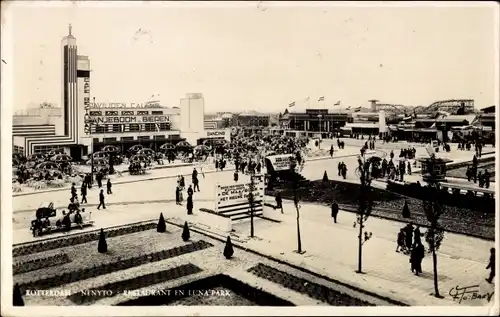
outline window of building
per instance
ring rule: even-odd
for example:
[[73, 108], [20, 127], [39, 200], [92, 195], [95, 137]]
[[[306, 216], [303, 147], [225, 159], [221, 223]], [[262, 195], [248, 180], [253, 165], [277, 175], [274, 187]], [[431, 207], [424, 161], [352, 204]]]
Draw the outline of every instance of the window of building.
[[99, 143], [99, 138], [93, 138], [93, 142], [95, 143]]
[[98, 125], [96, 126], [95, 127], [95, 132], [98, 133], [105, 133], [106, 131], [106, 129], [107, 127], [103, 125]]
[[115, 124], [111, 125], [111, 132], [116, 133], [121, 133], [122, 131], [122, 125], [120, 124]]
[[157, 135], [153, 137], [155, 138], [153, 139], [158, 140], [165, 140], [166, 139], [164, 135]]
[[60, 148], [61, 147], [56, 145], [54, 146], [34, 146], [34, 153], [44, 153], [48, 152], [52, 150], [55, 150]]
[[103, 139], [104, 143], [109, 142], [107, 143], [112, 142], [116, 142], [117, 140], [117, 138], [105, 138]]
[[137, 115], [149, 115], [149, 111], [137, 111]]
[[153, 123], [146, 123], [145, 126], [145, 131], [153, 132], [156, 131], [156, 125]]
[[138, 140], [150, 140], [150, 137], [148, 136], [138, 136]]
[[139, 125], [140, 124], [129, 124], [129, 131], [132, 132], [138, 132], [140, 130]]
[[122, 137], [121, 140], [124, 141], [132, 141], [135, 139], [132, 137]]
[[14, 144], [13, 148], [13, 152], [16, 153], [24, 154], [24, 147], [16, 146]]
[[121, 111], [121, 114], [122, 116], [129, 115], [133, 116], [134, 115], [134, 111]]
[[106, 111], [105, 114], [107, 116], [118, 116], [118, 111]]
[[168, 122], [162, 122], [164, 123], [159, 123], [160, 132], [161, 131], [169, 131], [170, 129], [170, 123]]
[[154, 115], [163, 115], [163, 111], [152, 111], [151, 114]]

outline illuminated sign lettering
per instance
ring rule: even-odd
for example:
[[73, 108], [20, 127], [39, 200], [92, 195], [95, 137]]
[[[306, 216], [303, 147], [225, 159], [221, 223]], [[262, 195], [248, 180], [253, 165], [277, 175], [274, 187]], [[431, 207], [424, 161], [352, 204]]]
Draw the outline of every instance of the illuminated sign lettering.
[[151, 102], [138, 103], [110, 102], [99, 102], [91, 103], [90, 107], [93, 108], [161, 108], [159, 101], [149, 101]]
[[167, 116], [144, 116], [140, 117], [132, 116], [103, 116], [99, 117], [93, 117], [94, 122], [99, 123], [153, 123], [170, 122], [170, 118]]
[[224, 136], [226, 135], [226, 131], [210, 131], [208, 132], [207, 133], [207, 137], [213, 137]]

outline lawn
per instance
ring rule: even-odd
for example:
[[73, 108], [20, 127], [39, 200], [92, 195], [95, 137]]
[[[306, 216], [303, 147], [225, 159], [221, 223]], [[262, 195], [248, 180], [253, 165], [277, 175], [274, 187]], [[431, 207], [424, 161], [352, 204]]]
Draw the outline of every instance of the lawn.
[[[448, 231], [494, 240], [495, 236], [495, 210], [475, 210], [449, 206], [446, 206], [446, 212], [441, 216], [440, 223]], [[373, 188], [374, 208], [372, 215], [405, 222], [411, 222], [425, 226], [428, 224], [423, 208], [423, 202], [418, 199], [404, 196], [381, 189]], [[360, 185], [353, 183], [334, 181], [324, 182], [320, 180], [316, 181], [311, 181], [308, 186], [299, 188], [297, 192], [301, 200], [307, 202], [312, 202], [324, 204], [330, 206], [335, 200], [341, 209], [352, 212], [356, 212], [358, 205], [357, 195]], [[275, 187], [273, 191], [267, 191], [266, 194], [274, 196], [277, 192], [281, 192], [282, 199], [293, 199], [293, 193], [291, 189], [286, 187]], [[411, 219], [402, 218], [402, 212], [405, 201], [407, 200], [411, 214]]]

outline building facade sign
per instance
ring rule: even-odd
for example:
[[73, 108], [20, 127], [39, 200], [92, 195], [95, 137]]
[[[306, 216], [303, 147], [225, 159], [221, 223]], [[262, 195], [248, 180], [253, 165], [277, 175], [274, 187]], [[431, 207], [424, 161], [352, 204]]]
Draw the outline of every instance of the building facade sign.
[[138, 103], [130, 102], [132, 103], [116, 102], [94, 102], [90, 104], [91, 109], [92, 108], [145, 108], [161, 108], [159, 101], [152, 101], [148, 102]]
[[170, 116], [92, 116], [92, 121], [97, 124], [104, 124], [125, 123], [157, 123], [170, 122]]
[[84, 82], [84, 99], [83, 97], [84, 103], [84, 108], [85, 112], [84, 119], [84, 132], [86, 136], [89, 136], [91, 132], [91, 119], [89, 111], [90, 107], [90, 77], [85, 77], [83, 78]]

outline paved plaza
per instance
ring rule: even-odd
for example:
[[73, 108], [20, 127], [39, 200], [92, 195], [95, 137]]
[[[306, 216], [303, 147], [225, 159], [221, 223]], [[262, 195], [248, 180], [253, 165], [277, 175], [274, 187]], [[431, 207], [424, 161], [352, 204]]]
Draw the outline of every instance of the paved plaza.
[[[450, 290], [456, 287], [479, 285], [479, 294], [492, 292], [494, 286], [485, 282], [488, 272], [485, 268], [488, 262], [489, 251], [494, 242], [468, 237], [463, 235], [447, 233], [438, 255], [438, 266], [440, 290], [445, 299], [437, 299], [430, 295], [433, 291], [432, 258], [428, 253], [423, 261], [423, 275], [416, 277], [410, 270], [408, 256], [395, 252], [397, 231], [403, 226], [398, 222], [371, 217], [366, 224], [366, 230], [373, 232], [373, 238], [363, 246], [363, 274], [354, 273], [357, 267], [357, 228], [353, 228], [356, 214], [340, 211], [336, 225], [331, 219], [329, 207], [313, 204], [301, 204], [300, 227], [304, 254], [296, 254], [297, 244], [296, 211], [292, 203], [285, 201], [280, 223], [262, 219], [255, 220], [255, 238], [250, 239], [250, 221], [246, 219], [233, 224], [233, 242], [238, 245], [287, 262], [344, 283], [412, 305], [459, 305], [449, 294]], [[96, 185], [91, 189], [87, 197], [89, 204], [81, 206], [91, 211], [95, 226], [84, 231], [148, 220], [156, 220], [161, 212], [168, 221], [182, 223], [186, 221], [206, 234], [224, 237], [225, 233], [206, 225], [211, 219], [204, 213], [198, 212], [199, 208], [214, 209], [215, 192], [214, 187], [217, 183], [233, 183], [232, 165], [223, 173], [208, 165], [203, 168], [204, 175], [200, 175], [200, 191], [194, 194], [194, 215], [187, 216], [185, 206], [175, 205], [176, 176], [180, 174], [190, 175], [193, 166], [157, 169], [144, 176], [124, 176], [122, 181], [116, 180], [112, 195], [106, 195], [107, 210], [96, 210], [98, 191]], [[13, 196], [13, 244], [41, 239], [32, 237], [29, 227], [34, 209], [43, 201], [52, 201], [57, 208], [66, 208], [70, 195], [69, 189], [48, 191], [26, 195]], [[356, 182], [355, 170], [358, 149], [354, 146], [346, 146], [345, 150], [336, 151], [333, 158], [319, 158], [307, 160], [301, 174], [311, 180], [320, 179], [326, 169], [330, 179], [337, 179], [337, 163], [344, 160], [348, 167], [348, 181]], [[473, 153], [456, 150], [445, 154], [455, 161], [468, 161]], [[485, 300], [469, 300], [460, 305], [492, 305]], [[381, 156], [391, 150], [381, 147], [376, 153]], [[417, 156], [425, 154], [423, 148], [418, 148]], [[248, 179], [248, 175], [240, 175], [240, 182]], [[274, 203], [273, 197], [265, 197], [269, 203]], [[189, 186], [191, 181], [188, 175], [185, 180]], [[51, 236], [61, 236], [65, 233], [59, 233]]]

